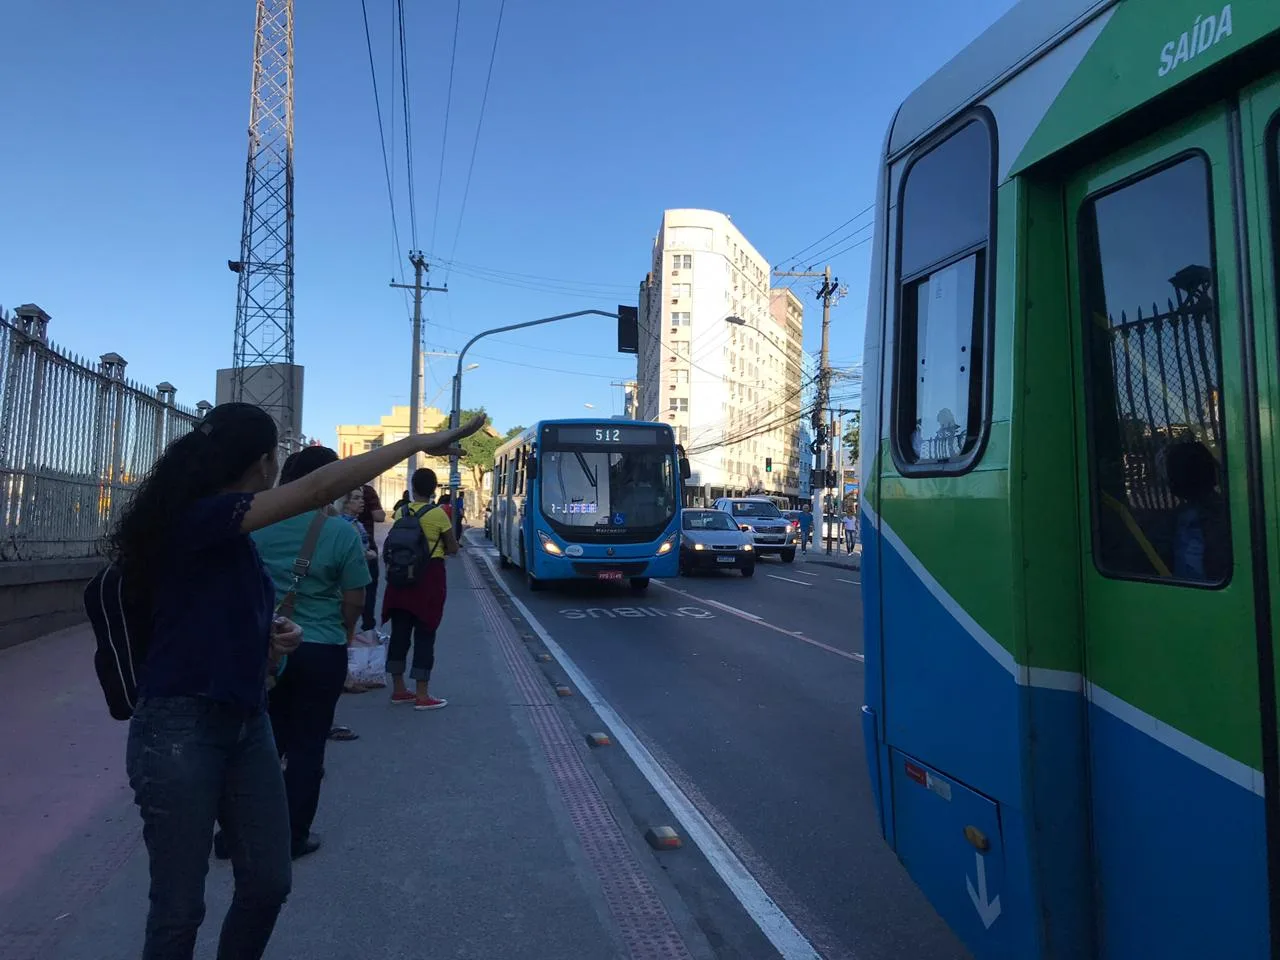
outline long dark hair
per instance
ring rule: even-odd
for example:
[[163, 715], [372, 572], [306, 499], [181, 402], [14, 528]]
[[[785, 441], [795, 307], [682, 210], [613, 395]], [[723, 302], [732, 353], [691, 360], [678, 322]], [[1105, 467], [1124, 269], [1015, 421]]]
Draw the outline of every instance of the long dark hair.
[[288, 458], [283, 466], [279, 480], [280, 485], [292, 482], [313, 472], [321, 467], [337, 461], [339, 457], [335, 450], [322, 446], [308, 446]]
[[239, 480], [252, 465], [277, 447], [277, 428], [271, 417], [259, 407], [242, 403], [226, 403], [213, 408], [193, 431], [171, 443], [135, 492], [107, 541], [107, 557], [121, 568], [131, 592], [140, 598], [149, 594], [161, 567], [173, 564], [168, 537], [176, 520], [196, 501], [214, 494]]

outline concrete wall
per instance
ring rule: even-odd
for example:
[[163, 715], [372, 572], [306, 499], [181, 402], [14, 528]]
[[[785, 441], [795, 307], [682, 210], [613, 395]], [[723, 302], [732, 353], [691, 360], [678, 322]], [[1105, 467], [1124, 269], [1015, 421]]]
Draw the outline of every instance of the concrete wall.
[[19, 561], [0, 562], [0, 650], [84, 621], [83, 592], [86, 583], [104, 564], [100, 558], [71, 560]]

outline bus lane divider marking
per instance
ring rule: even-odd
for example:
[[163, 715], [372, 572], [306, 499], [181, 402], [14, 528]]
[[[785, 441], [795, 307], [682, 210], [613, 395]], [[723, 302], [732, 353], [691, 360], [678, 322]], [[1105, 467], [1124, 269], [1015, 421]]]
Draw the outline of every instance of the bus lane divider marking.
[[683, 827], [686, 835], [700, 850], [747, 913], [784, 960], [821, 960], [820, 954], [758, 882], [726, 842], [640, 740], [631, 728], [601, 695], [577, 665], [557, 643], [498, 573], [491, 559], [484, 556], [485, 562], [499, 587], [510, 599], [584, 698], [591, 706], [638, 769]]
[[858, 662], [865, 662], [865, 657], [862, 653], [846, 651], [806, 636], [802, 632], [789, 630], [778, 626], [755, 614], [709, 598], [700, 597], [655, 579], [651, 584], [711, 606], [737, 617], [757, 624], [773, 631], [834, 654], [841, 657]]
[[807, 581], [797, 580], [792, 578], [774, 574], [768, 574], [769, 577], [776, 580], [784, 581], [796, 584], [807, 586], [812, 585]]

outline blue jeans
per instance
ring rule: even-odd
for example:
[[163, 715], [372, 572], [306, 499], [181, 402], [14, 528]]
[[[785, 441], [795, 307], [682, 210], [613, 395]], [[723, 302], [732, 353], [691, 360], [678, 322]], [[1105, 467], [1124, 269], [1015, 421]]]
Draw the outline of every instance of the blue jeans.
[[204, 892], [215, 822], [221, 822], [228, 839], [235, 880], [233, 900], [222, 927], [217, 960], [255, 960], [262, 956], [292, 884], [289, 819], [280, 765], [266, 714], [252, 715], [242, 708], [197, 697], [142, 699], [131, 722], [126, 757], [127, 771], [144, 824], [143, 834], [150, 861], [150, 902], [142, 960], [191, 960], [205, 911]]

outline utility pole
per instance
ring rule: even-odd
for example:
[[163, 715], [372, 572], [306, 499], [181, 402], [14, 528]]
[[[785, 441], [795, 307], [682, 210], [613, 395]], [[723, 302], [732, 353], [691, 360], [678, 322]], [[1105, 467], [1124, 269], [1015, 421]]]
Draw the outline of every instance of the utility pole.
[[[424, 286], [424, 277], [429, 269], [425, 257], [421, 251], [410, 251], [409, 259], [415, 270], [415, 281], [413, 285], [390, 283], [391, 288], [414, 290], [414, 309], [412, 325], [412, 348], [409, 433], [413, 437], [421, 433], [422, 389], [422, 308], [423, 294], [427, 292], [447, 292], [447, 286], [439, 288]], [[409, 457], [406, 479], [411, 482], [413, 473], [417, 468], [417, 453]]]
[[829, 347], [830, 313], [832, 305], [847, 295], [847, 288], [840, 286], [838, 278], [833, 278], [829, 263], [822, 272], [806, 271], [773, 271], [774, 277], [822, 278], [822, 284], [816, 294], [823, 304], [818, 392], [817, 400], [811, 418], [811, 422], [815, 436], [813, 453], [814, 457], [815, 473], [821, 469], [824, 425], [824, 413], [829, 403], [831, 374]]

